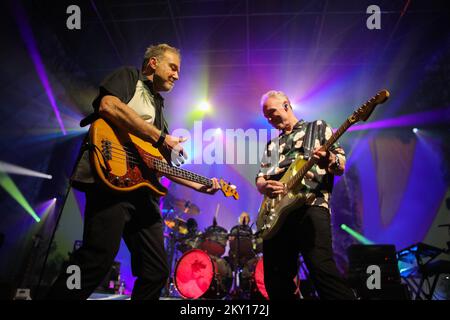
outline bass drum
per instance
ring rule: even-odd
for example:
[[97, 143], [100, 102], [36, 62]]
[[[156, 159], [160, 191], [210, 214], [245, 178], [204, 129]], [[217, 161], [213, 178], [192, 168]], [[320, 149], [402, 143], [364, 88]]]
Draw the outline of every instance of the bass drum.
[[232, 283], [232, 271], [227, 262], [223, 259], [210, 255], [202, 250], [194, 249], [186, 252], [178, 261], [176, 265], [174, 278], [175, 286], [182, 297], [186, 299], [197, 299], [201, 298], [214, 299], [220, 299], [229, 293]]
[[[254, 300], [258, 300], [263, 299], [269, 300], [268, 294], [266, 290], [264, 279], [264, 271], [263, 256], [259, 255], [250, 260], [244, 267], [241, 274], [241, 286], [245, 291], [249, 292], [249, 298]], [[299, 291], [300, 281], [296, 275], [293, 280], [297, 288], [295, 294], [299, 294], [299, 298], [301, 296]]]
[[262, 255], [249, 260], [247, 264], [243, 267], [241, 275], [241, 288], [245, 291], [249, 293], [249, 298], [256, 300], [264, 299], [269, 300], [264, 281], [264, 272], [263, 259]]

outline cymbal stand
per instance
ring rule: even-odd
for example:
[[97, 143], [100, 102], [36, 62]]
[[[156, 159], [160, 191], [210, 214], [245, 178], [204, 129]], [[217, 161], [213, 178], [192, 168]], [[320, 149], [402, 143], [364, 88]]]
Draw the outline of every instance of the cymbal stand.
[[168, 261], [170, 271], [168, 280], [167, 281], [166, 285], [163, 290], [162, 295], [162, 296], [167, 297], [171, 296], [172, 292], [171, 288], [173, 283], [174, 275], [174, 265], [176, 260], [175, 258], [176, 254], [175, 244], [177, 240], [175, 236], [175, 234], [171, 229], [166, 226], [166, 230], [169, 230], [168, 236], [168, 240], [166, 246], [166, 250]]
[[230, 298], [233, 299], [238, 299], [242, 298], [242, 290], [240, 287], [240, 275], [242, 271], [241, 268], [242, 267], [240, 261], [240, 227], [238, 227], [237, 238], [237, 246], [236, 251], [237, 251], [235, 255], [234, 256], [232, 251], [232, 253], [234, 262], [233, 279], [233, 283], [232, 288], [230, 292]]

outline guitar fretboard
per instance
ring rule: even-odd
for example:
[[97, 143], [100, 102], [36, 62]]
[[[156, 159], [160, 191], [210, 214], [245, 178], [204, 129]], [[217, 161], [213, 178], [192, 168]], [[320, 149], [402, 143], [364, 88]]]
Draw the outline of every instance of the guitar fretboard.
[[156, 158], [152, 157], [148, 154], [146, 158], [148, 165], [159, 172], [170, 175], [176, 177], [199, 183], [207, 187], [211, 187], [213, 185], [212, 180], [208, 178], [191, 172], [187, 170], [181, 168], [169, 166], [167, 163]]
[[[287, 186], [288, 190], [289, 190], [296, 185], [303, 179], [306, 174], [313, 166], [316, 162], [315, 158], [311, 157], [305, 165], [288, 181]], [[323, 147], [327, 150], [334, 144], [351, 125], [352, 123], [347, 119], [334, 133], [326, 142]]]

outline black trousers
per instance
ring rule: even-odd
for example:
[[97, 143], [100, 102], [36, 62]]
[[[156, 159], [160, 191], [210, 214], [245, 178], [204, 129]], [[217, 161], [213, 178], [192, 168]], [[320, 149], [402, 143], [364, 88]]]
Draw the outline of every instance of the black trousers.
[[264, 278], [266, 289], [271, 300], [288, 299], [294, 299], [299, 298], [294, 294], [296, 286], [293, 280], [298, 271], [298, 257], [301, 252], [313, 283], [321, 299], [331, 300], [342, 299], [355, 299], [354, 294], [340, 275], [333, 257], [330, 213], [326, 208], [315, 206], [303, 208], [289, 214], [278, 233], [272, 238], [263, 242]]
[[162, 219], [156, 200], [150, 198], [149, 193], [144, 190], [140, 190], [120, 195], [114, 194], [98, 187], [86, 190], [86, 205], [82, 247], [72, 255], [69, 264], [78, 265], [81, 271], [81, 289], [68, 290], [66, 282], [69, 275], [63, 270], [50, 290], [47, 299], [87, 299], [103, 280], [110, 269], [119, 249], [122, 236], [131, 254], [131, 263], [133, 275], [137, 277], [133, 289], [131, 298], [141, 300], [158, 299], [169, 275], [169, 269], [164, 244]]

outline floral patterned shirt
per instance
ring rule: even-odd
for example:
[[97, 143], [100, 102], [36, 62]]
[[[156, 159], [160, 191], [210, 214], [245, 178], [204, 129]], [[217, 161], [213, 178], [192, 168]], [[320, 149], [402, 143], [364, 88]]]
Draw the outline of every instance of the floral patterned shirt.
[[[268, 180], [279, 180], [294, 160], [300, 157], [308, 160], [309, 151], [303, 147], [307, 145], [306, 136], [308, 123], [301, 119], [294, 127], [291, 133], [287, 134], [282, 133], [276, 138], [272, 140], [268, 143], [262, 159], [257, 177], [263, 177]], [[307, 199], [306, 205], [315, 206], [329, 207], [330, 196], [332, 191], [334, 175], [330, 174], [327, 169], [322, 169], [316, 164], [312, 168], [305, 176], [302, 182], [301, 192], [305, 194]], [[318, 120], [314, 122], [316, 126], [315, 134], [313, 134], [313, 148], [323, 145], [332, 136], [332, 129], [324, 120]], [[329, 150], [339, 158], [340, 163], [344, 164], [346, 159], [344, 150], [336, 142]]]

